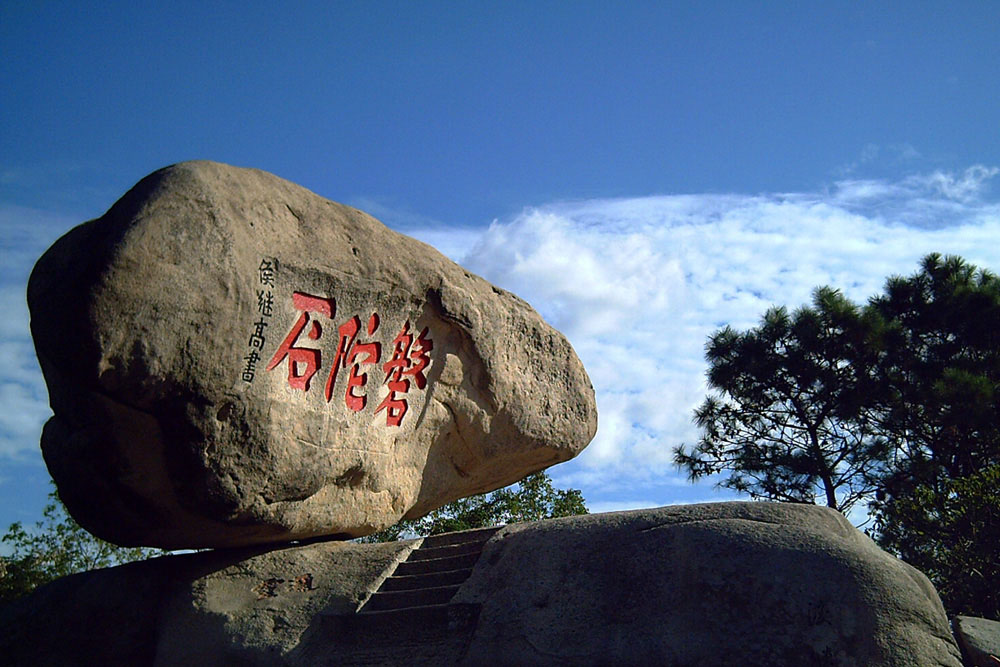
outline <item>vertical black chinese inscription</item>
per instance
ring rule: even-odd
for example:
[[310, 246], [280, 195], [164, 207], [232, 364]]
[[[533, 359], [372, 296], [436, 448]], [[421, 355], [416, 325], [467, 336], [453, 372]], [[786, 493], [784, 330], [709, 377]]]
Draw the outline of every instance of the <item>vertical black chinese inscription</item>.
[[242, 376], [242, 380], [248, 383], [253, 383], [257, 370], [256, 365], [261, 359], [260, 355], [266, 341], [265, 330], [273, 313], [273, 304], [277, 261], [273, 259], [263, 258], [257, 268], [257, 289], [255, 287], [257, 320], [252, 324], [252, 329], [247, 342], [247, 354], [243, 357], [244, 365]]

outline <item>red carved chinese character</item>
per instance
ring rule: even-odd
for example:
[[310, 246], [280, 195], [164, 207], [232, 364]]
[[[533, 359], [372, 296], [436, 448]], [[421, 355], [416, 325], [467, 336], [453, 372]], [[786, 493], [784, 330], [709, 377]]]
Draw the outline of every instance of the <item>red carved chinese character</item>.
[[406, 375], [413, 375], [415, 381], [418, 389], [424, 389], [426, 385], [426, 380], [423, 370], [430, 362], [428, 352], [433, 349], [433, 342], [427, 337], [429, 328], [425, 327], [417, 337], [416, 343], [416, 347], [410, 351], [409, 356], [412, 366], [401, 374]]
[[[364, 387], [367, 381], [367, 373], [359, 373], [361, 365], [377, 364], [381, 355], [381, 344], [377, 342], [361, 343], [356, 340], [361, 325], [359, 317], [355, 316], [339, 327], [339, 339], [336, 356], [326, 386], [325, 393], [327, 401], [331, 400], [337, 373], [342, 368], [350, 367], [345, 394], [345, 402], [348, 408], [358, 413], [367, 405], [367, 396], [363, 394], [355, 394], [353, 389]], [[377, 313], [373, 313], [369, 319], [367, 328], [369, 337], [377, 330], [380, 321]], [[359, 355], [365, 355], [363, 359], [358, 360]]]
[[418, 387], [422, 389], [427, 385], [423, 371], [429, 363], [428, 353], [433, 347], [432, 341], [427, 338], [428, 328], [424, 328], [417, 337], [415, 347], [413, 337], [409, 330], [410, 322], [406, 321], [402, 329], [393, 342], [394, 348], [391, 360], [382, 365], [386, 375], [386, 383], [390, 391], [376, 409], [376, 413], [386, 409], [386, 425], [391, 426], [399, 426], [408, 409], [407, 400], [396, 395], [408, 393], [410, 382], [402, 376], [412, 375]]
[[[289, 362], [288, 383], [291, 388], [308, 392], [310, 380], [321, 367], [321, 354], [319, 349], [294, 346], [299, 336], [310, 321], [309, 313], [319, 313], [325, 315], [328, 319], [332, 319], [336, 309], [334, 300], [293, 292], [293, 306], [302, 312], [298, 320], [277, 350], [266, 368], [269, 372], [283, 361], [287, 355]], [[319, 322], [313, 318], [307, 336], [313, 340], [318, 340], [322, 333], [322, 328]]]

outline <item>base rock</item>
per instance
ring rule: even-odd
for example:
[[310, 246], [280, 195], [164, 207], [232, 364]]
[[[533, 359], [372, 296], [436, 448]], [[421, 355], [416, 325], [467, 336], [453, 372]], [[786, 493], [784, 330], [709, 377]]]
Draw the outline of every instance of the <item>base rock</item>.
[[1000, 621], [964, 616], [957, 616], [954, 620], [955, 633], [959, 643], [971, 667], [1000, 667]]
[[421, 548], [421, 540], [376, 545], [331, 542], [266, 551], [238, 550], [168, 557], [64, 578], [0, 611], [0, 653], [13, 664], [304, 665], [316, 664], [613, 665], [619, 664], [789, 666], [962, 665], [939, 599], [925, 575], [882, 551], [834, 510], [811, 506], [758, 503], [719, 503], [602, 514], [511, 525], [492, 535], [458, 579], [457, 590], [447, 602], [428, 603], [430, 588], [399, 609], [367, 614], [363, 605], [371, 595], [401, 599], [418, 593], [406, 592], [395, 569], [445, 575], [415, 568], [448, 547]]

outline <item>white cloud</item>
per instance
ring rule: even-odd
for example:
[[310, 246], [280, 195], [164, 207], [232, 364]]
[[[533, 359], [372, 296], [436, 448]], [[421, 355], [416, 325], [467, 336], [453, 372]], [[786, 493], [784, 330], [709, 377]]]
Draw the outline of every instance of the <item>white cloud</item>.
[[28, 330], [28, 312], [24, 284], [6, 284], [0, 283], [0, 311], [3, 315], [0, 319], [0, 340], [10, 340], [22, 337]]
[[351, 205], [369, 214], [396, 231], [412, 236], [432, 246], [452, 260], [457, 261], [473, 246], [481, 234], [481, 229], [477, 227], [449, 225], [441, 221], [400, 208], [387, 205], [377, 200], [368, 198], [360, 198], [352, 201]]
[[983, 194], [990, 180], [999, 173], [1000, 169], [994, 167], [988, 168], [981, 165], [976, 165], [967, 169], [960, 175], [955, 175], [940, 171], [936, 171], [928, 176], [915, 177], [911, 180], [915, 185], [929, 188], [939, 193], [945, 198], [962, 202], [974, 201]]
[[[981, 266], [1000, 270], [1000, 206], [980, 200], [997, 169], [978, 166], [959, 174], [938, 173], [896, 181], [844, 181], [824, 192], [763, 195], [691, 195], [557, 203], [525, 210], [513, 219], [492, 224], [462, 261], [468, 268], [526, 299], [570, 339], [588, 371], [596, 389], [600, 426], [595, 440], [576, 461], [559, 467], [558, 478], [581, 485], [585, 496], [606, 504], [613, 501], [607, 495], [635, 485], [683, 481], [671, 463], [671, 448], [699, 437], [690, 415], [705, 394], [703, 351], [706, 338], [724, 323], [743, 329], [754, 325], [772, 304], [796, 307], [809, 301], [814, 287], [831, 284], [859, 302], [880, 291], [887, 275], [914, 273], [922, 256], [931, 252], [958, 254]], [[663, 487], [656, 496], [674, 493]]]
[[57, 214], [27, 207], [5, 204], [0, 204], [0, 243], [4, 253], [4, 273], [0, 274], [0, 279], [9, 280], [13, 273], [23, 274], [25, 280], [35, 261], [45, 249], [51, 245], [57, 238], [82, 220], [73, 220]]
[[42, 426], [51, 414], [45, 399], [44, 389], [40, 396], [38, 391], [17, 383], [1, 382], [0, 387], [0, 405], [4, 406], [0, 414], [0, 457], [9, 457], [15, 459], [21, 459], [38, 446]]
[[28, 312], [25, 295], [28, 276], [35, 261], [54, 240], [77, 222], [48, 212], [23, 207], [0, 205], [0, 242], [4, 259], [3, 270], [0, 274], [0, 407], [0, 457], [18, 460], [39, 456], [38, 445], [42, 425], [51, 413], [48, 407], [47, 395], [28, 329]]
[[840, 177], [848, 177], [863, 167], [868, 171], [879, 166], [892, 168], [894, 171], [898, 171], [900, 167], [920, 158], [921, 154], [915, 147], [908, 143], [903, 143], [884, 145], [870, 143], [865, 145], [856, 160], [842, 166], [835, 171]]

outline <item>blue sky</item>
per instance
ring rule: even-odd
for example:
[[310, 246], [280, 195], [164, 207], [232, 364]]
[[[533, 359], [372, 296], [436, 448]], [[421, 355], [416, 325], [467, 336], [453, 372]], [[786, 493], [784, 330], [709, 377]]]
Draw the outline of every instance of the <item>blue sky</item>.
[[133, 3], [3, 3], [0, 8], [0, 245], [6, 269], [0, 277], [0, 526], [40, 518], [48, 479], [37, 448], [47, 400], [28, 335], [24, 288], [33, 260], [69, 227], [99, 215], [143, 175], [175, 161], [205, 159], [266, 169], [329, 198], [364, 209], [398, 230], [426, 240], [470, 269], [526, 298], [570, 338], [591, 374], [598, 396], [600, 430], [593, 444], [576, 460], [550, 470], [558, 483], [578, 487], [597, 510], [730, 498], [705, 483], [690, 486], [669, 463], [671, 447], [697, 438], [690, 412], [705, 395], [702, 352], [706, 336], [722, 324], [750, 327], [770, 304], [802, 304], [816, 285], [831, 284], [860, 301], [879, 290], [887, 274], [913, 272], [926, 252], [958, 253], [982, 266], [1000, 270], [1000, 134], [998, 130], [1000, 5], [989, 3], [885, 3], [537, 2], [299, 3], [292, 9], [261, 3], [171, 3], [156, 10]]

